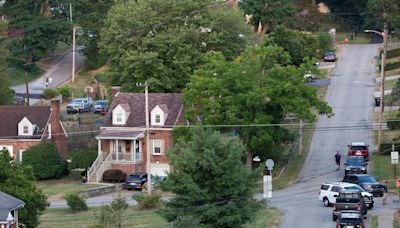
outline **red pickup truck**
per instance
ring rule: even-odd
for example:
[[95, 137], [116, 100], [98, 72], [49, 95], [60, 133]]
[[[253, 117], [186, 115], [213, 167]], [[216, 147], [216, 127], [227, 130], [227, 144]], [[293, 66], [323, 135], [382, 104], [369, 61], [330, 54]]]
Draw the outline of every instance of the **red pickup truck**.
[[368, 145], [364, 142], [353, 142], [347, 147], [349, 147], [348, 156], [363, 156], [365, 160], [369, 160], [369, 151], [368, 149], [369, 145]]

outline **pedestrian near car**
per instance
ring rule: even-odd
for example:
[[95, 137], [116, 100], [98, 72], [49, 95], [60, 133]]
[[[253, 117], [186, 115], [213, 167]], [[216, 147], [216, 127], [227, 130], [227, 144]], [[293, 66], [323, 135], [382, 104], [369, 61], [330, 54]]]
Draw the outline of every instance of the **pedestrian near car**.
[[339, 170], [340, 167], [341, 155], [339, 151], [336, 151], [336, 153], [334, 157], [335, 157], [335, 161], [337, 166], [336, 170]]
[[383, 185], [382, 184], [384, 194], [383, 195], [382, 201], [382, 205], [386, 205], [387, 204], [388, 188], [388, 181], [385, 181]]

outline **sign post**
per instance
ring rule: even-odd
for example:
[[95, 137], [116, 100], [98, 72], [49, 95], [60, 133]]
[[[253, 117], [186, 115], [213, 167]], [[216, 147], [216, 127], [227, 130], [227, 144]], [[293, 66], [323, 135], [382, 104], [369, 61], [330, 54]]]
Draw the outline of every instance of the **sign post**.
[[268, 199], [272, 198], [272, 171], [274, 166], [274, 162], [272, 159], [268, 159], [266, 162], [266, 166], [269, 171], [269, 175], [264, 175], [263, 178], [263, 197], [264, 199]]
[[396, 178], [396, 167], [398, 163], [399, 158], [399, 154], [398, 151], [392, 151], [391, 154], [391, 162], [393, 166], [394, 178]]

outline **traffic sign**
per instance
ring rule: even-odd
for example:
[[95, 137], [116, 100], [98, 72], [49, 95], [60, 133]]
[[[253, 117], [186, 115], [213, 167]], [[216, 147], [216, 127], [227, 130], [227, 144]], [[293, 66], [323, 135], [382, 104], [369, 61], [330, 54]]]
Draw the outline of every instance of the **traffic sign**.
[[274, 166], [274, 161], [271, 159], [267, 159], [266, 161], [266, 165], [268, 170], [272, 170]]
[[391, 164], [398, 164], [399, 155], [398, 151], [395, 151], [391, 152]]

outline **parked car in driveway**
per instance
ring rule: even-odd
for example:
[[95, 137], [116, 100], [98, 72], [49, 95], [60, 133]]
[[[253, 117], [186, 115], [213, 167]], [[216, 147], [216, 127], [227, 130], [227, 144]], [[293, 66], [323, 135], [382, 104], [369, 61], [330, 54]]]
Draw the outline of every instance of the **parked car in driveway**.
[[310, 72], [307, 73], [303, 75], [305, 76], [303, 76], [306, 81], [309, 82], [316, 81], [314, 80], [318, 79], [317, 75]]
[[344, 164], [345, 166], [345, 175], [350, 174], [366, 174], [367, 172], [367, 164], [363, 156], [349, 156]]
[[343, 211], [339, 216], [337, 220], [336, 227], [337, 228], [351, 228], [349, 227], [356, 228], [365, 228], [364, 221], [364, 219], [367, 219], [358, 211]]
[[79, 113], [91, 111], [93, 105], [93, 101], [91, 97], [87, 97], [85, 98], [78, 98], [74, 99], [69, 103], [67, 105], [66, 110], [68, 114], [71, 113], [75, 113], [79, 112]]
[[352, 143], [348, 145], [349, 150], [348, 151], [348, 156], [363, 156], [365, 160], [369, 161], [369, 145], [368, 145], [364, 142], [352, 142]]
[[108, 108], [108, 100], [97, 100], [94, 105], [94, 113], [104, 113]]
[[364, 198], [359, 191], [355, 190], [345, 190], [340, 192], [336, 199], [336, 203], [334, 204], [332, 217], [335, 222], [339, 216], [344, 212], [353, 211], [351, 210], [359, 211], [362, 215], [366, 215], [367, 213], [367, 207], [365, 203]]
[[334, 62], [336, 61], [336, 57], [335, 52], [325, 52], [323, 56], [324, 62]]
[[144, 189], [144, 185], [147, 181], [147, 173], [141, 172], [137, 173], [136, 173], [129, 175], [128, 176], [125, 182], [125, 188], [129, 190], [136, 189], [140, 189], [140, 190]]
[[370, 193], [366, 192], [363, 188], [358, 185], [352, 183], [340, 182], [331, 182], [327, 183], [323, 183], [321, 186], [319, 193], [319, 200], [323, 202], [324, 206], [327, 207], [331, 205], [336, 203], [336, 199], [339, 194], [340, 191], [352, 190], [359, 191], [363, 197], [368, 209], [371, 209], [374, 205], [373, 195]]
[[343, 182], [347, 182], [357, 184], [363, 188], [366, 191], [374, 195], [375, 196], [383, 196], [384, 192], [383, 185], [380, 183], [373, 177], [367, 174], [349, 174], [344, 177]]

